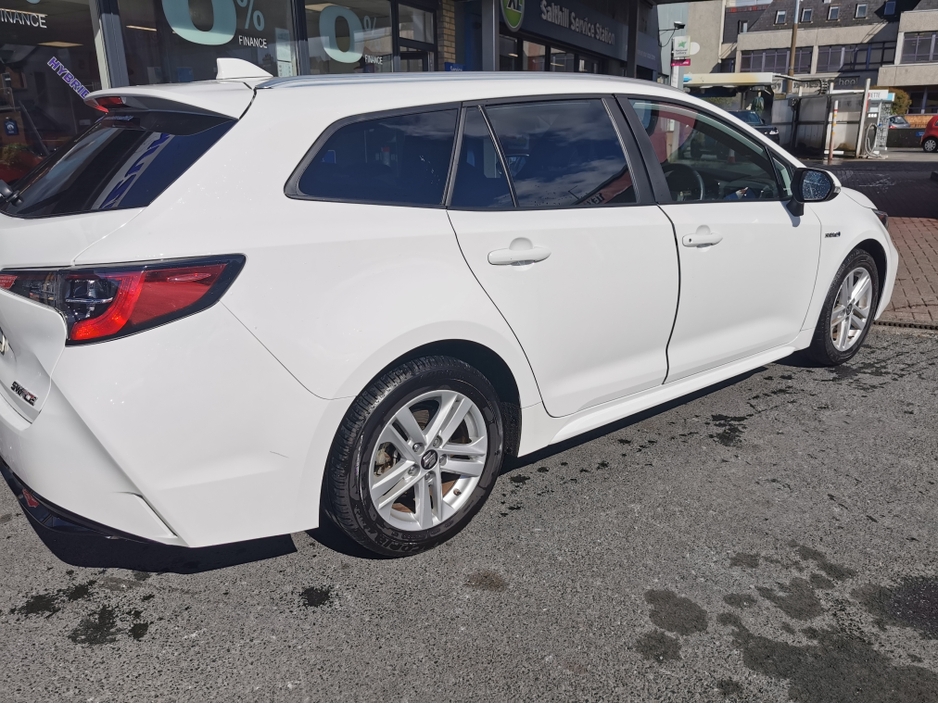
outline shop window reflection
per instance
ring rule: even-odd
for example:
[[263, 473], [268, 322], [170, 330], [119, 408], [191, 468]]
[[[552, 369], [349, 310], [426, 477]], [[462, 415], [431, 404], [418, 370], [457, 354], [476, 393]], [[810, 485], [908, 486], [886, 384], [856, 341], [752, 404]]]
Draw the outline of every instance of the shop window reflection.
[[88, 0], [44, 0], [40, 6], [23, 0], [4, 0], [4, 13], [17, 19], [3, 23], [0, 51], [0, 179], [13, 184], [29, 171], [44, 157], [92, 125], [98, 114], [83, 103], [83, 95], [101, 86]]
[[349, 0], [341, 6], [330, 3], [306, 4], [306, 20], [310, 60], [309, 73], [314, 74], [339, 73], [366, 73], [389, 72], [393, 70], [393, 54], [391, 12], [391, 3], [387, 0]]

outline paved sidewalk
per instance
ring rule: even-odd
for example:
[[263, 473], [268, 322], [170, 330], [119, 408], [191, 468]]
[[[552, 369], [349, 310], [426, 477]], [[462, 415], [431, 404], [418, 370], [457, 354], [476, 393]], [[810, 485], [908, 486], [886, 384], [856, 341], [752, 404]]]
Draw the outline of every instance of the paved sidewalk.
[[[938, 325], [938, 218], [890, 217], [889, 230], [900, 256], [900, 260], [895, 289], [889, 306], [880, 319], [884, 322], [915, 323]], [[938, 182], [935, 186], [935, 198], [938, 199]]]
[[818, 166], [835, 171], [845, 186], [861, 191], [890, 215], [889, 230], [899, 252], [900, 260], [896, 284], [890, 304], [879, 322], [938, 328], [938, 182], [931, 180], [931, 171], [938, 169], [938, 157], [921, 153], [900, 153], [890, 149], [890, 159], [878, 161], [868, 160], [842, 160], [830, 165], [815, 162]]

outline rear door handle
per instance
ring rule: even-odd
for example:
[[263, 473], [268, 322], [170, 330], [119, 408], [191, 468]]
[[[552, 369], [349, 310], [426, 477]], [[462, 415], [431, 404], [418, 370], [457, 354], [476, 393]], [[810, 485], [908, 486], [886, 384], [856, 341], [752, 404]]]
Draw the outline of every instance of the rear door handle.
[[542, 261], [548, 258], [551, 253], [549, 249], [537, 246], [521, 249], [504, 249], [492, 251], [488, 255], [488, 262], [493, 265], [521, 265], [534, 263]]
[[722, 241], [722, 236], [716, 233], [711, 232], [704, 234], [697, 233], [690, 235], [685, 235], [682, 239], [682, 244], [687, 247], [702, 247], [715, 245]]

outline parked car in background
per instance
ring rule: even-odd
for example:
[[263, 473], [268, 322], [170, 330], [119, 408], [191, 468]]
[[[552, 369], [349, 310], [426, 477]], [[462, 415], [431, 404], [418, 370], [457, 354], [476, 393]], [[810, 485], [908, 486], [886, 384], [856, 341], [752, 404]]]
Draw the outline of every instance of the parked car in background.
[[776, 143], [779, 143], [779, 131], [777, 127], [765, 122], [756, 111], [750, 110], [743, 110], [739, 111], [730, 111], [731, 114], [750, 125], [755, 129]]
[[904, 116], [898, 115], [892, 115], [889, 119], [889, 129], [895, 129], [910, 128], [911, 126]]
[[921, 147], [926, 152], [933, 153], [938, 152], [938, 115], [928, 122], [921, 140]]
[[[165, 544], [198, 547], [316, 529], [322, 510], [353, 539], [375, 553], [399, 557], [429, 548], [455, 535], [485, 503], [507, 458], [534, 452], [804, 350], [817, 364], [836, 365], [853, 358], [892, 293], [898, 258], [880, 211], [825, 170], [812, 169], [704, 101], [655, 83], [595, 75], [453, 73], [272, 77], [243, 62], [223, 58], [225, 80], [107, 89], [88, 96], [103, 115], [92, 128], [0, 194], [0, 463], [27, 511], [50, 526], [73, 525]], [[698, 134], [721, 147], [701, 159], [690, 153]]]

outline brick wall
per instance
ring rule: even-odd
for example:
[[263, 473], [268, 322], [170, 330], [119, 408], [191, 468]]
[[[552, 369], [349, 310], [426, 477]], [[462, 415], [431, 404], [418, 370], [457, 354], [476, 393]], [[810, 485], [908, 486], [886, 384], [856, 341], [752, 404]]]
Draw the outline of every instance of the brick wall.
[[439, 50], [437, 60], [437, 70], [444, 70], [444, 62], [456, 62], [455, 0], [442, 0], [439, 16], [438, 35], [438, 42]]

